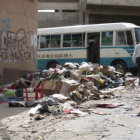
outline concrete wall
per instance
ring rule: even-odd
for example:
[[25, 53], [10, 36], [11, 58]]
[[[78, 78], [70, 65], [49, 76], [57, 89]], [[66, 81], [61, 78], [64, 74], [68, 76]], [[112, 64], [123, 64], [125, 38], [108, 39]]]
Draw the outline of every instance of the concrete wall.
[[83, 10], [81, 2], [82, 1], [84, 0], [53, 0], [54, 1], [48, 0], [39, 0], [38, 7], [41, 10], [47, 9], [52, 10], [52, 9], [55, 10], [55, 13], [38, 13], [38, 27], [41, 28], [49, 27], [64, 26], [72, 25], [83, 24]]
[[62, 26], [80, 24], [93, 24], [97, 23], [114, 22], [131, 22], [140, 25], [139, 18], [140, 20], [140, 0], [39, 0], [39, 9], [55, 9], [58, 11], [57, 12], [52, 14], [52, 13], [45, 14], [43, 13], [39, 13], [38, 20], [38, 27], [40, 28], [47, 27]]
[[79, 13], [75, 12], [76, 13], [66, 12], [62, 12], [64, 13], [58, 12], [56, 13], [42, 13], [38, 14], [39, 25], [38, 26], [39, 28], [46, 27], [51, 27], [62, 26], [73, 25], [77, 25], [79, 22]]
[[27, 73], [35, 70], [34, 55], [34, 49], [36, 48], [37, 44], [36, 34], [37, 32], [37, 0], [0, 0], [0, 85], [11, 82], [19, 78], [25, 74]]
[[87, 0], [87, 4], [102, 5], [107, 5], [122, 6], [137, 6], [135, 7], [140, 6], [140, 1], [138, 0]]
[[99, 23], [106, 23], [111, 22], [109, 23], [118, 22], [126, 22], [133, 23], [137, 25], [140, 25], [140, 20], [139, 19], [140, 17], [136, 16], [133, 16], [129, 15], [131, 16], [117, 15], [109, 15], [103, 14], [105, 15], [93, 14], [89, 14], [89, 19], [88, 23], [91, 24], [96, 23], [94, 24]]
[[113, 22], [128, 22], [133, 23], [139, 25], [140, 25], [140, 20], [139, 22], [140, 16], [140, 11], [139, 13], [140, 5], [136, 7], [130, 6], [122, 6], [106, 5], [101, 5], [87, 4], [86, 13], [85, 23], [88, 24], [100, 23]]
[[38, 3], [39, 9], [50, 9], [65, 10], [79, 10], [79, 3], [77, 2], [70, 2], [72, 1], [66, 2], [62, 2], [58, 1], [54, 2], [49, 1], [51, 2], [45, 1], [47, 2], [40, 2]]

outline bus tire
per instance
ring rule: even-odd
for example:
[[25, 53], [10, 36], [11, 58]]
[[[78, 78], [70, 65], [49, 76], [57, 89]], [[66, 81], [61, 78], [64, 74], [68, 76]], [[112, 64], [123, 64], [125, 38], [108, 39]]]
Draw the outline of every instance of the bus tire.
[[116, 61], [113, 65], [116, 69], [116, 71], [119, 71], [123, 73], [124, 75], [127, 71], [127, 67], [126, 63], [120, 60], [118, 61]]
[[56, 65], [59, 64], [57, 61], [51, 61], [47, 63], [46, 68], [47, 69], [52, 68], [56, 68]]

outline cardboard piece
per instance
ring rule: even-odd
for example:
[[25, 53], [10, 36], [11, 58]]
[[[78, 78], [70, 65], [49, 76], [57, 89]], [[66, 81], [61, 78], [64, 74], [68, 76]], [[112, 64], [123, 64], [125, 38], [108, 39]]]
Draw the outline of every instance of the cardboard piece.
[[61, 81], [57, 83], [56, 83], [55, 87], [53, 91], [53, 93], [60, 93], [61, 87], [62, 89], [63, 82]]
[[79, 83], [78, 82], [74, 80], [64, 79], [62, 81], [63, 85], [62, 83], [62, 89], [61, 87], [60, 93], [61, 93], [65, 94], [75, 90], [77, 87], [78, 89]]
[[[47, 80], [42, 82], [43, 84], [44, 91], [45, 90], [54, 90], [55, 86], [56, 86], [56, 82], [54, 81], [50, 81]], [[41, 88], [41, 83], [39, 86], [39, 91]]]

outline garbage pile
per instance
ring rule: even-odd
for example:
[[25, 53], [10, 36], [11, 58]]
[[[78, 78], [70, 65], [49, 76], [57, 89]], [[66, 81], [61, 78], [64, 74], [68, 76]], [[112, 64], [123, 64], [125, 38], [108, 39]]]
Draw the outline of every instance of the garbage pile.
[[104, 66], [94, 67], [94, 64], [84, 62], [80, 64], [76, 63], [68, 63], [70, 62], [64, 64], [64, 66], [58, 65], [54, 68], [46, 69], [40, 72], [37, 72], [32, 75], [28, 75], [20, 79], [14, 83], [8, 85], [0, 89], [2, 97], [0, 97], [1, 100], [9, 103], [9, 107], [35, 107], [30, 110], [29, 115], [31, 116], [35, 116], [35, 114], [41, 114], [45, 113], [50, 114], [59, 115], [63, 113], [70, 113], [77, 114], [81, 116], [88, 114], [77, 109], [77, 105], [79, 105], [84, 102], [88, 100], [98, 100], [104, 98], [110, 98], [114, 96], [112, 91], [103, 91], [103, 89], [110, 88], [115, 88], [119, 86], [124, 86], [129, 83], [125, 78], [125, 76], [121, 72], [115, 71], [115, 68], [111, 66]]

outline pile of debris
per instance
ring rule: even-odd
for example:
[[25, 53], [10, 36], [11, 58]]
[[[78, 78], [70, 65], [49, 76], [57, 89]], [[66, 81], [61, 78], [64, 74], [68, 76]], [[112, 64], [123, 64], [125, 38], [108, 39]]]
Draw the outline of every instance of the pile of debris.
[[[52, 68], [38, 72], [32, 75], [28, 75], [11, 84], [1, 88], [1, 92], [3, 96], [1, 99], [3, 101], [9, 102], [9, 107], [35, 107], [30, 110], [29, 115], [34, 116], [39, 113], [41, 114], [43, 113], [59, 115], [63, 113], [71, 113], [78, 114], [81, 116], [88, 114], [77, 109], [80, 104], [88, 100], [97, 100], [105, 98], [110, 98], [114, 96], [112, 91], [104, 91], [103, 89], [111, 88], [115, 88], [119, 86], [125, 86], [131, 81], [134, 83], [134, 80], [126, 80], [125, 75], [120, 72], [116, 71], [114, 67], [110, 66], [106, 66], [94, 67], [94, 65], [90, 63], [83, 62], [82, 64], [74, 63], [67, 63], [63, 66], [57, 65], [56, 68]], [[112, 105], [104, 105], [109, 107]], [[38, 97], [40, 93], [40, 98]]]

